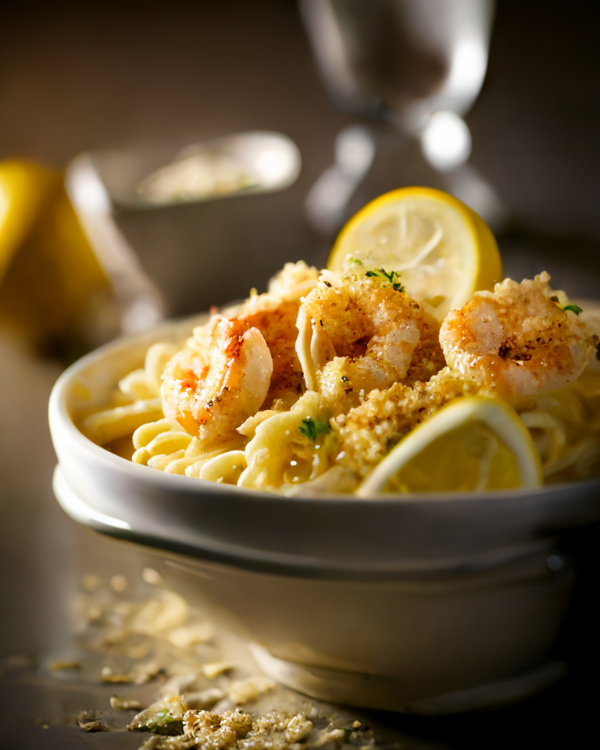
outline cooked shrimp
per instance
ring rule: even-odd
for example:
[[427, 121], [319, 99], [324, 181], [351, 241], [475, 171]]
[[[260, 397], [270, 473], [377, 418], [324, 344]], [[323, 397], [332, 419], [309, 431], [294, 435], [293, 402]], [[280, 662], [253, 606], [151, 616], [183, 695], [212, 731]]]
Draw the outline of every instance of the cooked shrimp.
[[214, 316], [207, 326], [195, 330], [187, 348], [175, 355], [166, 365], [161, 391], [165, 415], [171, 424], [179, 424], [190, 434], [208, 443], [220, 442], [230, 437], [243, 422], [258, 411], [267, 396], [273, 370], [273, 361], [264, 337], [257, 328], [249, 327], [246, 321]]
[[190, 433], [204, 440], [222, 440], [262, 407], [267, 409], [280, 398], [292, 403], [301, 395], [303, 375], [295, 349], [297, 334], [296, 322], [299, 306], [299, 290], [308, 290], [316, 281], [316, 270], [301, 264], [288, 264], [275, 285], [280, 294], [269, 293], [259, 295], [253, 292], [248, 300], [230, 317], [214, 316], [207, 325], [196, 329], [186, 348], [170, 361], [163, 376], [162, 394], [165, 414], [171, 423], [178, 423]]
[[551, 276], [544, 272], [531, 280], [524, 280], [521, 284], [508, 279], [495, 286], [494, 292], [479, 292], [459, 310], [451, 311], [443, 322], [440, 333], [440, 341], [448, 364], [467, 378], [509, 400], [559, 388], [577, 379], [596, 350], [597, 338], [575, 312], [561, 309], [558, 295], [547, 286]]
[[444, 366], [445, 362], [438, 341], [439, 323], [405, 293], [397, 276], [380, 271], [366, 273], [361, 269], [346, 274], [342, 279], [329, 271], [323, 272], [318, 284], [306, 297], [300, 307], [298, 318], [299, 337], [296, 347], [309, 389], [318, 391], [341, 408], [358, 401], [362, 392], [363, 396], [374, 389], [385, 389], [397, 381], [407, 382], [426, 381]]
[[271, 355], [273, 366], [271, 381], [265, 402], [264, 408], [270, 408], [274, 401], [293, 395], [297, 398], [302, 394], [303, 373], [295, 349], [295, 345], [298, 332], [296, 322], [300, 302], [289, 299], [282, 299], [272, 293], [250, 296], [238, 314], [238, 320], [249, 328], [256, 328], [263, 336]]

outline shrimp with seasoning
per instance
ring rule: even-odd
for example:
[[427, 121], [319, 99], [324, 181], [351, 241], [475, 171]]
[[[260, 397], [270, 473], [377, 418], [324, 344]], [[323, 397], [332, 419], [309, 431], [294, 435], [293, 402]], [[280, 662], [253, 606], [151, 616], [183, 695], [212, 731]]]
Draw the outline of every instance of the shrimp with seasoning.
[[214, 316], [206, 326], [196, 329], [186, 348], [175, 355], [168, 363], [164, 371], [161, 392], [165, 416], [172, 425], [180, 425], [190, 434], [208, 443], [218, 443], [230, 438], [241, 423], [258, 411], [267, 396], [273, 370], [273, 361], [265, 339], [259, 330], [240, 319]]
[[255, 294], [246, 302], [238, 314], [238, 321], [247, 327], [257, 329], [263, 336], [272, 358], [272, 376], [263, 408], [270, 408], [277, 399], [284, 399], [289, 407], [302, 394], [303, 374], [295, 349], [297, 334], [296, 322], [300, 302], [288, 299], [282, 299], [269, 293], [259, 295]]
[[180, 426], [206, 444], [221, 442], [230, 438], [238, 427], [261, 408], [269, 408], [278, 400], [285, 399], [288, 409], [302, 393], [303, 374], [295, 349], [297, 334], [296, 322], [301, 295], [316, 285], [318, 271], [300, 262], [295, 264], [290, 263], [270, 282], [270, 293], [258, 295], [254, 291], [233, 317], [213, 316], [206, 326], [196, 328], [187, 348], [175, 355], [165, 369], [161, 391], [165, 415], [171, 424]]
[[578, 316], [579, 308], [563, 309], [559, 303], [559, 292], [554, 292], [549, 286], [550, 276], [545, 272], [530, 280], [525, 280], [520, 284], [508, 278], [495, 286], [494, 292], [480, 291], [461, 308], [450, 312], [441, 326], [440, 342], [449, 366], [466, 378], [474, 381], [479, 387], [510, 401], [522, 396], [528, 396], [562, 387], [576, 379], [583, 371], [596, 350], [598, 339]]
[[296, 263], [287, 263], [281, 272], [271, 279], [268, 293], [258, 295], [254, 290], [237, 314], [238, 319], [247, 326], [257, 328], [263, 336], [270, 352], [273, 363], [273, 369], [270, 386], [262, 408], [269, 409], [278, 401], [278, 406], [290, 408], [303, 392], [303, 374], [295, 347], [298, 334], [296, 323], [302, 295], [309, 293], [316, 284], [319, 275], [317, 269], [300, 261]]
[[405, 292], [397, 275], [380, 269], [368, 271], [349, 265], [341, 278], [329, 271], [324, 271], [317, 285], [303, 300], [298, 315], [298, 339], [296, 347], [308, 388], [321, 393], [334, 407], [337, 412], [355, 405], [372, 390], [387, 388], [396, 382], [411, 383], [428, 380], [446, 364], [438, 341], [439, 323]]

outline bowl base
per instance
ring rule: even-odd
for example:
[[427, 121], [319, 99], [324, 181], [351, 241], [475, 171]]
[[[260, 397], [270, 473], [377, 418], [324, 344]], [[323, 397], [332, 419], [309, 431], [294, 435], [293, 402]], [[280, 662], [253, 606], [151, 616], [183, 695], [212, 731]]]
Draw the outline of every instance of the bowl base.
[[423, 715], [445, 715], [498, 707], [526, 699], [545, 689], [565, 676], [568, 670], [565, 662], [549, 659], [538, 663], [529, 669], [495, 680], [468, 688], [436, 695], [411, 701], [406, 699], [406, 684], [401, 680], [389, 677], [350, 672], [302, 664], [285, 660], [274, 656], [262, 646], [252, 642], [250, 648], [260, 668], [269, 676], [286, 686], [320, 700], [382, 710]]

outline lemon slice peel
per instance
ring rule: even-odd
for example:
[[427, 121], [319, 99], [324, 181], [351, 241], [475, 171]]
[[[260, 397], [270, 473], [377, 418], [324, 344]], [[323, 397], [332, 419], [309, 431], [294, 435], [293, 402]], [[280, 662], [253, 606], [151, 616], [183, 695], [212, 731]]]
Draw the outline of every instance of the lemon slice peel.
[[13, 255], [30, 231], [36, 218], [42, 213], [50, 198], [56, 192], [61, 181], [61, 173], [57, 170], [48, 169], [32, 162], [11, 160], [0, 163], [0, 281], [13, 256]]
[[495, 239], [490, 229], [475, 212], [456, 198], [442, 191], [421, 187], [406, 187], [384, 194], [362, 208], [343, 228], [335, 243], [328, 260], [327, 268], [335, 272], [342, 272], [348, 257], [367, 266], [385, 266], [387, 271], [394, 270], [401, 274], [408, 293], [420, 302], [441, 322], [450, 309], [461, 307], [476, 291], [489, 290], [503, 278], [501, 259]]
[[516, 413], [509, 405], [501, 401], [481, 396], [463, 396], [452, 401], [418, 426], [395, 447], [363, 482], [357, 490], [357, 496], [367, 498], [381, 491], [404, 467], [437, 439], [459, 428], [479, 423], [484, 425], [511, 450], [518, 467], [520, 475], [520, 488], [536, 488], [542, 484], [542, 469], [540, 460], [529, 432]]

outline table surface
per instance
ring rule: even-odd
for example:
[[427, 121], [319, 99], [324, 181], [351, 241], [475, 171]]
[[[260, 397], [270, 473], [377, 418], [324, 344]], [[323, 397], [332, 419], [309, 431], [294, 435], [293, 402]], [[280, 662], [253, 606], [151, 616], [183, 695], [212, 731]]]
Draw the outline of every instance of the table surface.
[[[251, 128], [268, 128], [288, 133], [303, 151], [304, 167], [300, 181], [279, 200], [265, 260], [256, 259], [256, 285], [260, 285], [275, 267], [299, 254], [322, 262], [324, 245], [302, 225], [302, 200], [313, 181], [331, 161], [335, 134], [353, 119], [330, 108], [317, 76], [293, 2], [183, 3], [179, 11], [145, 9], [143, 18], [130, 8], [106, 3], [73, 11], [59, 4], [14, 4], [0, 27], [0, 158], [19, 155], [61, 166], [82, 149], [171, 138], [183, 142]], [[600, 74], [595, 27], [588, 3], [574, 2], [566, 12], [540, 0], [526, 4], [500, 0], [491, 48], [489, 70], [482, 94], [467, 118], [474, 138], [473, 164], [492, 182], [511, 209], [513, 218], [499, 239], [510, 275], [538, 272], [541, 257], [571, 293], [594, 297], [600, 273], [600, 183], [598, 179], [600, 116]], [[47, 398], [61, 366], [39, 360], [7, 332], [0, 331], [1, 497], [0, 656], [59, 653], [72, 636], [71, 598], [84, 574], [136, 576], [152, 557], [147, 552], [91, 534], [68, 519], [53, 498], [50, 485], [55, 460], [46, 423]], [[411, 716], [372, 715], [406, 747], [432, 745], [460, 748], [522, 746], [558, 747], [584, 740], [593, 729], [600, 655], [596, 637], [600, 623], [592, 605], [599, 568], [596, 551], [599, 529], [592, 528], [568, 534], [564, 544], [579, 564], [579, 581], [573, 605], [556, 650], [571, 666], [570, 676], [544, 694], [512, 708], [466, 716], [427, 719]], [[15, 732], [15, 748], [138, 747], [139, 737], [128, 735], [84, 735], [75, 726], [53, 725], [44, 731], [32, 720], [94, 707], [98, 688], [80, 686], [64, 693], [26, 669], [0, 677], [0, 731]], [[231, 220], [225, 203], [196, 218], [193, 210], [176, 215], [193, 232], [200, 222], [212, 222], [217, 236]], [[182, 313], [209, 306], [186, 290], [174, 312]], [[127, 228], [134, 239], [149, 231], [132, 225]], [[150, 220], [152, 233], [160, 232], [160, 217]], [[265, 204], [260, 232], [272, 210]], [[286, 233], [286, 221], [298, 231]]]

